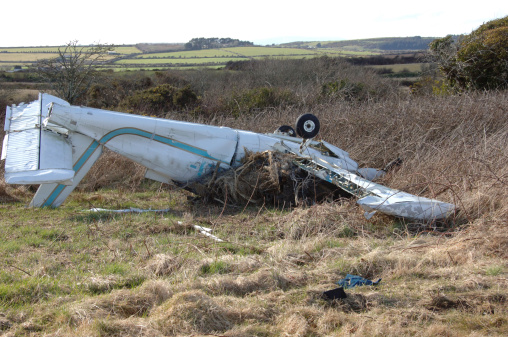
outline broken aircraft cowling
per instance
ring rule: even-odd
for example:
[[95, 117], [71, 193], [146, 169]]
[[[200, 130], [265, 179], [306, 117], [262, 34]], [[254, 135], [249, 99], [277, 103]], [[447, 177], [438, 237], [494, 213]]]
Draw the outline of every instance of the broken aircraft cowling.
[[62, 204], [100, 156], [104, 146], [146, 167], [146, 177], [163, 183], [175, 182], [184, 185], [198, 180], [219, 170], [224, 171], [240, 166], [242, 158], [249, 152], [277, 151], [294, 155], [294, 164], [315, 176], [337, 186], [355, 196], [368, 217], [378, 211], [399, 217], [425, 221], [445, 218], [455, 210], [455, 205], [436, 200], [415, 196], [370, 181], [384, 172], [373, 169], [359, 169], [358, 164], [349, 157], [348, 153], [326, 142], [312, 140], [319, 130], [319, 122], [315, 116], [309, 114], [301, 116], [297, 122], [297, 134], [304, 138], [294, 137], [292, 128], [286, 126], [271, 134], [260, 134], [242, 130], [156, 118], [70, 105], [65, 101], [47, 94], [40, 94], [37, 101], [7, 108], [5, 124], [6, 135], [3, 142], [2, 157], [5, 161], [5, 181], [10, 184], [41, 184], [30, 205], [34, 207], [56, 207]]

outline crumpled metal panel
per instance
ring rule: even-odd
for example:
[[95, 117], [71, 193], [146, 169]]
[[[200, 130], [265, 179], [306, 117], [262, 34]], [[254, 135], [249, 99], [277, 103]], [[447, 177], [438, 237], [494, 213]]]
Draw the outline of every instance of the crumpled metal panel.
[[38, 170], [39, 160], [40, 128], [39, 130], [40, 118], [40, 101], [35, 101], [29, 104], [23, 104], [16, 106], [12, 106], [10, 112], [10, 118], [6, 119], [6, 127], [8, 123], [8, 139], [5, 156], [6, 160], [5, 165], [5, 173], [7, 178], [9, 173], [34, 170]]
[[374, 212], [379, 211], [386, 214], [405, 218], [428, 221], [446, 218], [449, 214], [455, 210], [455, 206], [451, 204], [442, 202], [434, 199], [430, 199], [407, 194], [399, 191], [399, 193], [386, 197], [380, 197], [371, 195], [358, 200], [357, 202], [367, 213], [367, 217], [371, 216]]
[[294, 161], [298, 166], [314, 175], [339, 187], [349, 193], [359, 198], [357, 202], [366, 212], [366, 217], [369, 218], [377, 211], [390, 215], [427, 222], [447, 218], [455, 209], [455, 205], [432, 199], [417, 196], [381, 185], [360, 177], [343, 169], [337, 168], [332, 166], [323, 159], [318, 157], [310, 158], [301, 157]]
[[75, 174], [72, 168], [72, 148], [70, 143], [66, 141], [62, 135], [41, 129], [41, 115], [42, 101], [41, 97], [37, 101], [27, 104], [22, 104], [10, 107], [6, 116], [5, 128], [7, 133], [2, 157], [5, 157], [5, 181], [10, 184], [36, 184], [42, 181], [47, 182], [63, 181], [68, 184]]

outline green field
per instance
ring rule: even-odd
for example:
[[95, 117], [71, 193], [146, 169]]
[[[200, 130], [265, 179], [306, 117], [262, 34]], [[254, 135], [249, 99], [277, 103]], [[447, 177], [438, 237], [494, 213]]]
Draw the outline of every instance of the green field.
[[[0, 48], [0, 53], [11, 53], [15, 54], [20, 53], [57, 53], [59, 49], [64, 50], [66, 46], [57, 46], [53, 47], [24, 47], [4, 48]], [[120, 54], [125, 54], [142, 53], [137, 47], [133, 46], [116, 46], [112, 48], [116, 52]]]
[[[195, 67], [201, 65], [206, 68], [210, 63], [224, 65], [229, 61], [241, 59], [257, 59], [266, 57], [283, 58], [306, 58], [327, 55], [331, 57], [359, 57], [386, 54], [396, 54], [404, 52], [419, 51], [426, 49], [427, 44], [435, 38], [409, 37], [403, 38], [386, 38], [340, 41], [302, 41], [270, 46], [256, 46], [198, 50], [184, 50], [184, 44], [167, 43], [151, 44], [121, 45], [113, 47], [115, 54], [111, 55], [112, 61], [106, 68], [115, 68], [124, 69], [125, 65], [148, 68], [155, 66], [184, 66]], [[15, 65], [28, 64], [55, 54], [66, 46], [46, 46], [44, 47], [24, 47], [0, 48], [0, 66], [6, 67]]]
[[238, 47], [218, 49], [167, 52], [159, 53], [148, 53], [120, 59], [114, 62], [115, 65], [129, 65], [147, 68], [155, 66], [163, 67], [168, 66], [184, 66], [186, 65], [194, 67], [202, 65], [207, 66], [211, 64], [224, 65], [230, 61], [236, 61], [253, 59], [276, 58], [292, 59], [299, 58], [309, 58], [327, 55], [332, 57], [365, 56], [372, 55], [372, 52], [362, 51], [344, 51], [330, 48], [320, 49], [286, 48], [278, 47]]
[[3, 62], [23, 62], [21, 63], [30, 62], [35, 62], [42, 59], [51, 58], [56, 56], [56, 54], [48, 53], [0, 53], [0, 61]]
[[[59, 47], [30, 47], [8, 48], [0, 48], [0, 67], [12, 69], [14, 66], [19, 65], [27, 66], [40, 60], [57, 57], [59, 49], [63, 51], [65, 46]], [[114, 47], [113, 51], [118, 54], [108, 56], [107, 59], [112, 59], [116, 57], [142, 53], [139, 49], [134, 46], [120, 46]]]
[[307, 49], [288, 48], [268, 47], [238, 47], [232, 48], [225, 49], [233, 53], [248, 57], [261, 56], [275, 56], [298, 55], [313, 55], [317, 53], [316, 51]]
[[174, 58], [150, 59], [123, 59], [114, 63], [117, 64], [125, 64], [146, 65], [163, 64], [167, 65], [176, 64], [198, 64], [219, 63], [224, 64], [230, 61], [235, 61], [240, 60], [243, 58], [235, 57], [228, 57], [230, 58], [222, 57], [217, 58], [211, 57], [207, 58], [180, 58], [172, 59]]
[[12, 48], [0, 48], [0, 53], [5, 53], [3, 52], [10, 53], [45, 53], [49, 52], [50, 53], [54, 53], [58, 52], [58, 49], [63, 47], [14, 47]]
[[[306, 58], [327, 55], [332, 57], [341, 56], [362, 56], [373, 55], [372, 51], [351, 50], [347, 51], [333, 48], [300, 48], [278, 47], [264, 47], [260, 46], [197, 50], [177, 50], [172, 52], [144, 53], [134, 45], [132, 46], [120, 46], [114, 47], [115, 54], [109, 56], [110, 62], [105, 68], [123, 71], [128, 64], [134, 68], [173, 67], [207, 67], [211, 65], [223, 66], [230, 61], [254, 59], [260, 59], [268, 57], [275, 58]], [[16, 65], [28, 65], [42, 59], [56, 56], [59, 48], [66, 48], [62, 47], [31, 47], [9, 48], [0, 48], [0, 65], [4, 68], [12, 68]]]
[[418, 72], [422, 70], [422, 65], [424, 65], [424, 63], [410, 63], [408, 64], [401, 64], [385, 65], [381, 65], [371, 66], [372, 68], [377, 69], [389, 69], [393, 71], [394, 72]]
[[230, 57], [236, 55], [232, 52], [221, 49], [207, 49], [205, 50], [186, 51], [182, 51], [159, 53], [152, 53], [139, 55], [135, 57], [136, 59], [157, 58], [194, 58], [217, 57]]

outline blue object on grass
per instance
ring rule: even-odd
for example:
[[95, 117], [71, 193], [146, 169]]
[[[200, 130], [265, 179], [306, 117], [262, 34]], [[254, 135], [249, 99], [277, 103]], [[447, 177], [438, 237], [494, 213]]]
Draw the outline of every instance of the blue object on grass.
[[345, 278], [343, 279], [338, 281], [337, 284], [341, 286], [345, 289], [350, 288], [352, 288], [356, 286], [369, 285], [377, 285], [381, 280], [381, 278], [374, 282], [372, 281], [359, 276], [347, 274]]

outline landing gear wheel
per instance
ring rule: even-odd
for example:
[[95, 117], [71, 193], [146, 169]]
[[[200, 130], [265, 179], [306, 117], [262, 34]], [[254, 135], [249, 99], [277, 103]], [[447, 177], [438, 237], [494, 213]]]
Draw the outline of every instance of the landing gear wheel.
[[320, 124], [318, 118], [311, 114], [304, 114], [299, 117], [296, 122], [296, 134], [304, 139], [309, 139], [315, 137], [318, 133], [320, 128]]
[[282, 125], [273, 133], [283, 135], [294, 137], [296, 137], [296, 134], [294, 129], [290, 126], [286, 125]]

